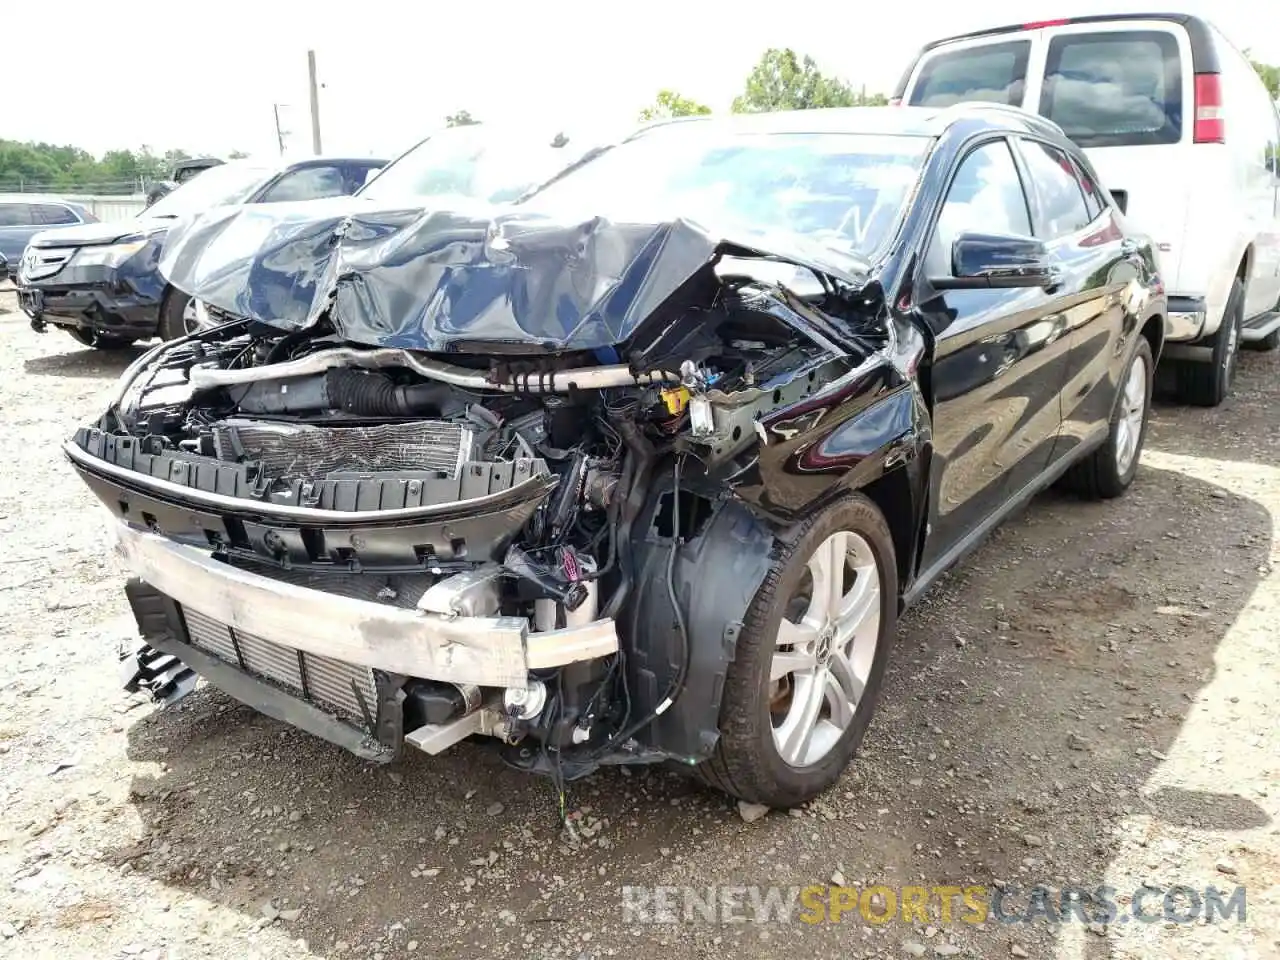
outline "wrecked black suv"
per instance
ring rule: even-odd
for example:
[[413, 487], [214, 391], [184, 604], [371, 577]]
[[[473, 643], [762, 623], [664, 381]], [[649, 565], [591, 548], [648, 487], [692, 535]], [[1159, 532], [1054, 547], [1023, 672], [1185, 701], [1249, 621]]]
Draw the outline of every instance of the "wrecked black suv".
[[357, 207], [338, 200], [277, 210], [214, 210], [169, 240], [163, 270], [174, 285], [237, 320], [152, 350], [128, 369], [109, 408], [65, 445], [74, 467], [114, 516], [142, 644], [123, 661], [128, 683], [169, 701], [189, 691], [197, 674], [255, 708], [376, 760], [392, 760], [408, 745], [435, 754], [474, 734], [497, 738], [511, 764], [567, 781], [604, 764], [678, 761], [740, 799], [790, 806], [834, 783], [868, 727], [900, 609], [1032, 493], [1060, 478], [1088, 497], [1118, 496], [1136, 473], [1166, 303], [1149, 242], [1133, 234], [1083, 157], [1051, 123], [1016, 110], [963, 106], [947, 110], [861, 109], [680, 121], [645, 129], [510, 207]]

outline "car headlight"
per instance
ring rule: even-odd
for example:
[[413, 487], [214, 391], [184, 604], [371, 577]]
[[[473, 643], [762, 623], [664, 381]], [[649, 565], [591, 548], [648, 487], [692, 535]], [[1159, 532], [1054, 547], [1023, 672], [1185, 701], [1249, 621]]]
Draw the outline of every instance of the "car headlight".
[[82, 247], [75, 252], [74, 261], [77, 266], [100, 266], [117, 267], [146, 247], [150, 238], [144, 238], [129, 239], [108, 245]]

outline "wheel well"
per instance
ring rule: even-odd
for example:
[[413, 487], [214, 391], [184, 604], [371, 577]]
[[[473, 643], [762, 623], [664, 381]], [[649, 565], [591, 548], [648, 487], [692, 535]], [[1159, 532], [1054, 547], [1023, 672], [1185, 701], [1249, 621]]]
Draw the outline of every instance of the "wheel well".
[[1165, 329], [1165, 318], [1157, 314], [1148, 318], [1140, 332], [1142, 336], [1148, 340], [1151, 349], [1153, 360], [1158, 361], [1161, 355]]
[[1243, 285], [1246, 282], [1250, 272], [1250, 268], [1253, 256], [1253, 248], [1251, 244], [1246, 249], [1238, 266], [1235, 277], [1241, 281]]
[[910, 480], [905, 467], [900, 467], [887, 473], [861, 489], [862, 493], [872, 500], [884, 516], [893, 539], [900, 592], [907, 585], [914, 551], [915, 518]]

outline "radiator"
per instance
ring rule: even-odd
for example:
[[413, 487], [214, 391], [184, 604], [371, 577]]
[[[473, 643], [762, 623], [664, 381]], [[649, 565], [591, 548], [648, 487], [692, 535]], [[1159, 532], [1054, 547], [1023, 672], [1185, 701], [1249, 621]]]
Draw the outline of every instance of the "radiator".
[[226, 625], [193, 610], [184, 608], [183, 613], [192, 645], [258, 677], [267, 679], [331, 712], [366, 725], [376, 712], [376, 692], [372, 669], [285, 647], [253, 634], [230, 630]]
[[268, 477], [317, 478], [334, 471], [434, 470], [456, 478], [464, 462], [470, 458], [473, 439], [472, 431], [460, 424], [446, 421], [425, 421], [369, 426], [325, 427], [231, 418], [211, 427], [217, 458], [230, 461], [249, 460], [260, 461]]

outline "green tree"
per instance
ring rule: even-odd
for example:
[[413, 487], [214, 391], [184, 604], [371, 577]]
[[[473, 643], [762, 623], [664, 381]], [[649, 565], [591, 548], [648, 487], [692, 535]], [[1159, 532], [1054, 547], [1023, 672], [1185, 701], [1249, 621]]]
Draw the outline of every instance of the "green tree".
[[249, 155], [248, 153], [237, 149], [238, 150], [232, 150], [228, 155], [228, 160], [246, 159]]
[[1264, 83], [1270, 95], [1273, 100], [1280, 100], [1280, 66], [1272, 65], [1255, 60], [1250, 57], [1250, 61]]
[[453, 127], [470, 125], [478, 123], [467, 110], [460, 110], [454, 114], [447, 116], [445, 119], [447, 127]]
[[710, 107], [682, 96], [673, 90], [663, 89], [658, 92], [654, 103], [644, 108], [639, 115], [639, 121], [644, 122], [682, 116], [705, 115], [712, 112]]
[[769, 48], [748, 76], [744, 93], [733, 101], [732, 110], [737, 113], [852, 106], [859, 104], [859, 95], [842, 79], [822, 74], [812, 57], [799, 55], [790, 48]]
[[167, 177], [172, 162], [188, 157], [186, 151], [172, 148], [159, 155], [145, 145], [136, 150], [111, 150], [98, 159], [83, 149], [68, 145], [0, 140], [0, 192], [15, 190], [67, 192], [86, 190], [101, 193], [132, 193], [142, 182]]

